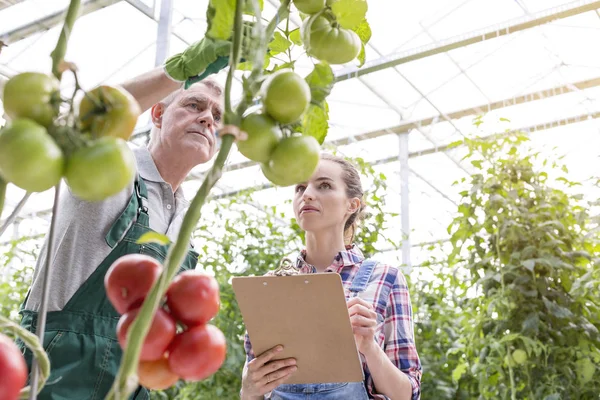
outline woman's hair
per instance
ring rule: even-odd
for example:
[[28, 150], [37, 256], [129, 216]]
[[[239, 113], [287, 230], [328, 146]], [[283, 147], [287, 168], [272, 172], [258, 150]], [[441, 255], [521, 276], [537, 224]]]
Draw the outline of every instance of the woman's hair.
[[357, 226], [364, 216], [364, 210], [366, 205], [363, 199], [364, 193], [362, 187], [360, 176], [355, 166], [350, 162], [344, 158], [327, 153], [321, 153], [321, 159], [331, 161], [339, 164], [342, 168], [342, 178], [345, 184], [348, 198], [359, 198], [361, 203], [359, 209], [348, 217], [344, 227], [344, 237], [346, 244], [351, 244], [354, 239]]

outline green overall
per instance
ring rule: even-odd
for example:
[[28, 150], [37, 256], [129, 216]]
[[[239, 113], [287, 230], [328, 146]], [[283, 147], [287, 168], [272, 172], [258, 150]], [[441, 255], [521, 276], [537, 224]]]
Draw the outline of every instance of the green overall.
[[[168, 247], [154, 243], [136, 244], [137, 239], [145, 233], [150, 231], [147, 203], [147, 189], [142, 179], [137, 179], [134, 186], [134, 192], [126, 208], [113, 225], [106, 236], [106, 240], [112, 251], [77, 291], [62, 310], [48, 313], [43, 343], [51, 364], [51, 373], [45, 386], [37, 398], [41, 400], [65, 400], [104, 399], [111, 387], [119, 367], [122, 354], [116, 335], [116, 331], [119, 315], [106, 297], [104, 285], [104, 276], [115, 260], [126, 254], [141, 253], [154, 257], [162, 263], [165, 259]], [[22, 318], [21, 325], [30, 331], [35, 333], [38, 313], [21, 309]], [[188, 269], [194, 269], [198, 260], [198, 254], [191, 248], [179, 272]], [[140, 387], [131, 397], [133, 399], [147, 399], [149, 395], [146, 389]], [[29, 369], [31, 367], [31, 352], [27, 349], [24, 353]]]

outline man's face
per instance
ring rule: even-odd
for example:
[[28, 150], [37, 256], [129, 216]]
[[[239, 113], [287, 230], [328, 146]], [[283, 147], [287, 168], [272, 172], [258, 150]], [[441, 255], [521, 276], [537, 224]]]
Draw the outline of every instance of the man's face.
[[158, 140], [161, 147], [178, 155], [184, 163], [191, 163], [195, 165], [205, 163], [211, 159], [217, 150], [215, 132], [221, 126], [222, 106], [222, 97], [213, 89], [200, 83], [180, 92], [166, 108], [159, 103], [158, 107], [162, 107], [159, 119], [155, 119], [155, 124], [160, 129]]

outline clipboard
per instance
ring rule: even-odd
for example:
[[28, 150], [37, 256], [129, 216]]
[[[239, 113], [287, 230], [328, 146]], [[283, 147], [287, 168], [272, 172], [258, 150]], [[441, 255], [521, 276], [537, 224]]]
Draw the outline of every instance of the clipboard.
[[232, 287], [242, 314], [254, 352], [257, 356], [280, 343], [285, 347], [276, 359], [294, 357], [297, 361], [298, 370], [286, 381], [286, 384], [301, 384], [355, 382], [361, 382], [365, 379], [360, 358], [353, 334], [340, 275], [335, 273], [316, 273], [285, 276], [240, 277], [232, 277]]

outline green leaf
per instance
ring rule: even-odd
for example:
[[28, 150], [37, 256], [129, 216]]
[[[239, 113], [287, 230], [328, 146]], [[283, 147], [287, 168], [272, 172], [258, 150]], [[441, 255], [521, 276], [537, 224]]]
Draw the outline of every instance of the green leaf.
[[529, 270], [533, 272], [534, 270], [535, 265], [535, 261], [530, 259], [528, 260], [523, 261], [522, 265]]
[[555, 303], [550, 301], [545, 297], [543, 297], [543, 301], [546, 307], [551, 314], [558, 318], [568, 318], [572, 316], [572, 312], [569, 310]]
[[463, 375], [464, 375], [467, 370], [467, 366], [465, 363], [461, 363], [453, 370], [452, 374], [452, 378], [454, 382], [458, 382]]
[[314, 68], [312, 72], [306, 76], [305, 80], [308, 84], [311, 90], [311, 103], [315, 104], [321, 104], [331, 92], [334, 84], [334, 74], [330, 66], [326, 63], [321, 62], [314, 65]]
[[479, 169], [483, 168], [482, 167], [481, 163], [483, 162], [480, 160], [473, 160], [472, 159], [471, 164], [474, 166]]
[[296, 45], [300, 46], [302, 45], [302, 41], [300, 31], [300, 29], [298, 28], [289, 33], [289, 40], [290, 40]]
[[268, 48], [270, 51], [270, 55], [276, 55], [287, 51], [291, 46], [293, 42], [290, 41], [278, 31], [276, 31], [273, 40], [268, 44]]
[[170, 239], [166, 236], [157, 232], [148, 232], [144, 234], [136, 241], [137, 244], [152, 243], [156, 243], [162, 245], [166, 245], [170, 243]]
[[289, 69], [294, 67], [294, 62], [287, 62], [282, 64], [274, 66], [272, 72], [275, 72], [282, 69]]
[[522, 326], [522, 330], [525, 334], [526, 333], [530, 332], [537, 333], [539, 329], [539, 321], [540, 323], [539, 317], [536, 313], [532, 313], [523, 321]]
[[322, 105], [311, 104], [309, 108], [303, 117], [302, 126], [302, 131], [303, 135], [312, 136], [316, 138], [321, 145], [324, 141], [328, 131], [328, 106], [327, 102], [323, 102]]
[[235, 9], [236, 0], [210, 0], [207, 10], [207, 20], [208, 24], [206, 36], [215, 39], [226, 40], [231, 37], [234, 23]]
[[362, 67], [364, 64], [366, 60], [365, 46], [364, 43], [361, 43], [361, 50], [357, 58], [359, 62], [358, 67]]
[[[255, 15], [254, 8], [253, 4], [251, 3], [255, 0], [246, 0], [245, 2], [243, 14], [254, 16]], [[260, 10], [263, 11], [264, 7], [264, 0], [256, 0], [258, 1]]]
[[365, 45], [368, 43], [371, 37], [372, 33], [370, 26], [366, 19], [364, 19], [359, 25], [352, 29], [359, 37], [362, 43]]

